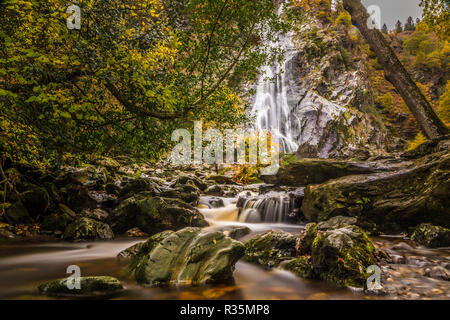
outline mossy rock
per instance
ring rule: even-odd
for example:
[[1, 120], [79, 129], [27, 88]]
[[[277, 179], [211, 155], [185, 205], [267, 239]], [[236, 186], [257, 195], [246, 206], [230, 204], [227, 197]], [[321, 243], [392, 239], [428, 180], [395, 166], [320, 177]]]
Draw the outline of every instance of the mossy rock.
[[145, 242], [140, 242], [118, 253], [117, 258], [117, 260], [122, 261], [127, 261], [132, 259], [141, 249], [144, 246]]
[[80, 277], [80, 289], [69, 289], [67, 284], [68, 280], [73, 281], [73, 279], [66, 278], [54, 280], [40, 285], [38, 287], [39, 292], [48, 296], [63, 297], [78, 297], [82, 298], [91, 297], [106, 297], [115, 295], [124, 291], [123, 286], [119, 280], [113, 277], [105, 276], [94, 276], [90, 277]]
[[154, 235], [143, 244], [130, 263], [129, 268], [138, 283], [146, 285], [186, 284], [184, 285], [226, 282], [232, 279], [235, 264], [244, 254], [245, 250], [243, 244], [226, 236], [221, 232], [209, 232], [203, 231], [199, 228], [186, 228], [176, 232], [167, 231]]
[[108, 219], [115, 233], [123, 233], [132, 228], [137, 227], [143, 231], [151, 235], [166, 230], [178, 230], [188, 226], [201, 227], [208, 225], [203, 216], [196, 208], [179, 199], [174, 199], [157, 197], [153, 197], [151, 193], [147, 193], [143, 192], [122, 202], [110, 215]]
[[207, 184], [194, 175], [181, 175], [171, 186], [171, 187], [175, 187], [181, 185], [193, 185], [202, 191], [206, 189], [207, 188]]
[[309, 256], [302, 256], [297, 258], [283, 262], [281, 266], [280, 267], [285, 270], [289, 271], [302, 278], [307, 279], [311, 279], [315, 278], [314, 271], [311, 261], [311, 257]]
[[42, 215], [46, 212], [50, 205], [50, 198], [48, 193], [46, 189], [42, 187], [32, 184], [26, 184], [26, 191], [21, 193], [22, 202], [31, 216], [36, 217]]
[[178, 184], [175, 188], [169, 188], [162, 190], [159, 194], [160, 197], [180, 199], [187, 203], [191, 204], [193, 206], [197, 206], [199, 201], [200, 195], [199, 189], [193, 184], [188, 184], [182, 185]]
[[377, 261], [375, 254], [375, 247], [369, 238], [361, 229], [356, 226], [346, 226], [338, 229], [323, 231], [319, 231], [312, 244], [311, 253], [311, 259], [315, 274], [321, 279], [334, 284], [340, 287], [363, 287], [365, 282], [369, 275], [365, 272], [370, 265], [375, 265]]
[[206, 177], [206, 180], [209, 180], [214, 182], [218, 184], [230, 184], [232, 185], [237, 183], [230, 177], [223, 175], [210, 175]]
[[296, 249], [295, 249], [297, 238], [292, 234], [282, 231], [274, 231], [272, 230], [256, 236], [249, 240], [245, 244], [245, 255], [244, 259], [249, 262], [258, 264], [268, 268], [276, 267], [284, 260], [290, 259], [296, 256]]
[[7, 230], [2, 228], [1, 230], [0, 228], [0, 243], [9, 242], [14, 241], [16, 238], [16, 236], [11, 232]]
[[5, 215], [6, 217], [7, 222], [11, 224], [27, 224], [32, 223], [32, 219], [26, 208], [23, 204], [22, 202], [17, 202], [7, 207]]
[[317, 224], [315, 223], [308, 223], [304, 228], [301, 234], [298, 238], [296, 244], [296, 249], [298, 254], [301, 255], [310, 255], [311, 251], [312, 243], [317, 235]]
[[450, 229], [442, 227], [424, 223], [419, 225], [414, 231], [411, 237], [412, 240], [421, 245], [432, 248], [445, 247], [450, 247]]
[[126, 183], [120, 191], [119, 193], [119, 197], [124, 198], [128, 198], [136, 195], [140, 193], [141, 192], [146, 191], [154, 195], [158, 194], [160, 192], [159, 187], [152, 179], [144, 178], [138, 178], [140, 179], [135, 179], [130, 181]]
[[432, 154], [425, 158], [418, 159], [415, 163], [397, 171], [367, 175], [355, 175], [332, 180], [318, 185], [309, 185], [305, 190], [305, 197], [302, 203], [302, 210], [307, 220], [319, 222], [327, 220], [337, 215], [355, 217], [359, 226], [370, 226], [380, 232], [389, 233], [397, 233], [407, 231], [410, 227], [423, 223], [429, 223], [446, 227], [450, 227], [450, 199], [448, 195], [450, 191], [450, 154], [448, 153]]
[[64, 240], [80, 241], [87, 240], [98, 240], [113, 239], [114, 235], [109, 225], [95, 220], [83, 217], [76, 220], [67, 227], [63, 235]]
[[290, 186], [305, 186], [309, 184], [316, 184], [325, 182], [332, 179], [355, 174], [365, 174], [377, 172], [377, 168], [371, 167], [367, 163], [359, 162], [352, 162], [327, 159], [302, 159], [283, 163], [282, 164], [275, 177], [262, 177], [266, 183], [273, 183]]
[[63, 204], [59, 204], [58, 210], [52, 214], [48, 215], [44, 218], [42, 223], [41, 228], [45, 230], [56, 231], [56, 230], [63, 231], [75, 220], [76, 216], [75, 212], [74, 212], [69, 208]]

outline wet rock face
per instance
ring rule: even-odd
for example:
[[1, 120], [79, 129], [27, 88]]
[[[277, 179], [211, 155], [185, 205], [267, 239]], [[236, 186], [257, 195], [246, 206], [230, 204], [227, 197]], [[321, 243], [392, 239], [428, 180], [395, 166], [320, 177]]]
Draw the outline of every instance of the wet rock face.
[[277, 267], [283, 260], [289, 260], [296, 256], [296, 252], [295, 248], [296, 242], [296, 237], [289, 233], [281, 231], [269, 231], [267, 232], [256, 236], [245, 243], [245, 255], [244, 259], [249, 262], [255, 263], [263, 266], [269, 268]]
[[197, 209], [181, 200], [157, 197], [154, 197], [150, 194], [144, 192], [123, 201], [117, 208], [113, 210], [108, 219], [109, 222], [116, 233], [123, 233], [128, 230], [137, 227], [143, 231], [151, 235], [166, 230], [177, 230], [189, 226], [200, 227], [207, 226], [207, 222], [205, 221], [203, 216]]
[[[120, 281], [116, 278], [105, 276], [97, 276], [93, 277], [80, 277], [80, 289], [68, 289], [68, 279], [59, 279], [42, 284], [37, 287], [40, 293], [50, 296], [61, 297], [104, 297], [114, 295], [123, 291], [124, 289]], [[74, 281], [71, 278], [70, 281]]]
[[[305, 186], [309, 184], [316, 184], [325, 182], [331, 179], [339, 178], [345, 176], [357, 174], [368, 174], [383, 171], [383, 168], [377, 167], [376, 163], [370, 164], [371, 163], [341, 161], [326, 159], [301, 159], [281, 166], [275, 177], [268, 177], [272, 183], [289, 186]], [[263, 181], [266, 177], [262, 177]]]
[[294, 138], [299, 146], [297, 152], [298, 158], [356, 158], [365, 160], [372, 154], [383, 153], [386, 133], [375, 120], [365, 113], [373, 102], [368, 79], [368, 73], [363, 61], [350, 61], [342, 57], [342, 52], [347, 45], [344, 33], [323, 27], [314, 17], [305, 19], [294, 39], [295, 46], [298, 54], [292, 56], [286, 67], [286, 81], [288, 101], [291, 111], [291, 129], [296, 134]]
[[186, 228], [176, 232], [167, 231], [154, 235], [143, 244], [133, 258], [129, 266], [132, 273], [138, 283], [145, 285], [184, 284], [199, 284], [223, 282], [232, 279], [235, 264], [244, 254], [244, 246], [239, 242], [227, 237], [221, 232], [207, 232], [197, 228]]
[[361, 229], [354, 225], [355, 219], [339, 216], [318, 224], [312, 223], [306, 225], [302, 233], [297, 240], [297, 253], [303, 256], [290, 261], [283, 266], [284, 269], [289, 270], [304, 278], [320, 279], [334, 284], [340, 287], [363, 287], [366, 280], [369, 275], [365, 273], [369, 266], [377, 264], [378, 260], [374, 245], [368, 237]]
[[374, 265], [378, 262], [375, 256], [375, 249], [371, 241], [363, 231], [356, 226], [347, 226], [345, 227], [319, 232], [312, 245], [312, 264], [315, 272], [321, 279], [343, 287], [363, 287], [369, 275], [365, 272], [370, 265]]
[[417, 243], [424, 246], [432, 248], [445, 247], [450, 247], [450, 229], [429, 224], [422, 224], [417, 227], [412, 235], [411, 239]]
[[111, 239], [115, 237], [109, 225], [95, 220], [83, 217], [76, 220], [68, 226], [64, 232], [63, 237], [64, 240], [80, 241], [87, 240], [100, 240]]
[[450, 199], [448, 195], [450, 191], [450, 156], [448, 151], [441, 151], [414, 160], [414, 163], [392, 172], [383, 172], [369, 175], [363, 174], [344, 177], [318, 185], [310, 185], [305, 190], [305, 198], [302, 204], [302, 210], [306, 218], [312, 221], [322, 221], [338, 215], [352, 216], [358, 219], [358, 225], [388, 233], [396, 233], [409, 230], [408, 228], [423, 222], [427, 222], [446, 227], [450, 227]]

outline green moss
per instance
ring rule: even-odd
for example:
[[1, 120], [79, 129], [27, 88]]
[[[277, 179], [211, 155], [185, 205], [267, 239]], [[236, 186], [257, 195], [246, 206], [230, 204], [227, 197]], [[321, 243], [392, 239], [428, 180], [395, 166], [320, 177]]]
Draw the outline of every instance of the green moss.
[[294, 257], [296, 254], [295, 246], [297, 241], [296, 237], [289, 233], [281, 231], [270, 231], [256, 236], [245, 243], [245, 255], [244, 259], [249, 262], [259, 264], [267, 268], [277, 267], [281, 261]]
[[114, 295], [123, 291], [123, 287], [120, 281], [115, 278], [107, 276], [97, 276], [93, 277], [80, 277], [80, 289], [69, 289], [67, 285], [68, 278], [60, 279], [45, 283], [38, 286], [38, 290], [43, 294], [51, 296], [78, 296], [83, 297], [106, 296]]

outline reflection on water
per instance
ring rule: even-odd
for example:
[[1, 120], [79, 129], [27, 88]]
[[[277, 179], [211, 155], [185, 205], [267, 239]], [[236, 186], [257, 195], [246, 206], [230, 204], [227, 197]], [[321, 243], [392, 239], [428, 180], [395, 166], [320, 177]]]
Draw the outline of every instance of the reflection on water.
[[[127, 238], [108, 241], [79, 243], [57, 242], [6, 244], [0, 245], [0, 299], [49, 299], [38, 294], [36, 288], [39, 283], [50, 280], [67, 277], [66, 268], [70, 265], [79, 265], [83, 276], [107, 275], [115, 277], [122, 281], [126, 290], [114, 299], [264, 299], [380, 299], [388, 297], [369, 297], [359, 293], [354, 293], [349, 290], [339, 289], [322, 282], [303, 280], [289, 272], [280, 270], [266, 270], [258, 266], [241, 261], [237, 263], [234, 275], [234, 283], [217, 285], [157, 287], [141, 287], [128, 275], [126, 265], [117, 261], [116, 257], [119, 252], [144, 239], [132, 239]], [[415, 272], [418, 266], [423, 266], [410, 259], [418, 257], [428, 263], [437, 261], [441, 264], [449, 262], [449, 250], [431, 250], [423, 248], [400, 251], [391, 250], [400, 239], [390, 239], [377, 238], [374, 243], [394, 255], [403, 255], [406, 264], [387, 266], [395, 269], [388, 274], [398, 285], [418, 287], [422, 286], [429, 291], [435, 290], [448, 291], [445, 283], [437, 287], [437, 281], [429, 278], [425, 279]], [[233, 226], [246, 226], [252, 231], [240, 240], [244, 241], [256, 234], [275, 229], [287, 231], [298, 235], [303, 229], [302, 225], [276, 223], [246, 223], [238, 221], [238, 210], [235, 205], [235, 199], [223, 199], [225, 207], [209, 209], [200, 209], [210, 223], [210, 230]], [[401, 271], [409, 267], [407, 275]]]
[[44, 298], [37, 293], [36, 288], [40, 282], [69, 276], [65, 273], [67, 266], [74, 264], [81, 267], [82, 276], [107, 275], [116, 277], [122, 281], [127, 290], [114, 299], [317, 299], [356, 299], [362, 297], [353, 294], [349, 291], [331, 288], [323, 283], [304, 281], [285, 271], [268, 271], [253, 265], [243, 262], [238, 262], [236, 267], [234, 284], [208, 286], [197, 286], [163, 287], [145, 288], [138, 285], [129, 276], [126, 271], [126, 265], [118, 263], [116, 259], [117, 253], [143, 239], [118, 239], [113, 241], [86, 243], [51, 243], [6, 245], [0, 246], [0, 299], [30, 299]]

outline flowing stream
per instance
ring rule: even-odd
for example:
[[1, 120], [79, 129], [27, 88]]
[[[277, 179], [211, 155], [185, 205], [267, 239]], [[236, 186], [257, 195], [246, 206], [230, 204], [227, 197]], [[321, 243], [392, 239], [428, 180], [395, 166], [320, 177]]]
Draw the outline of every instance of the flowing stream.
[[[144, 239], [119, 238], [111, 241], [73, 243], [69, 242], [51, 242], [4, 244], [0, 245], [0, 299], [50, 299], [39, 294], [36, 288], [39, 283], [49, 280], [67, 277], [66, 268], [70, 265], [78, 265], [81, 269], [82, 276], [107, 275], [117, 277], [124, 285], [127, 290], [113, 299], [363, 299], [380, 297], [368, 297], [362, 294], [343, 289], [339, 289], [319, 281], [302, 280], [289, 272], [280, 270], [266, 270], [258, 266], [241, 261], [237, 262], [233, 284], [193, 286], [154, 287], [150, 288], [140, 286], [127, 274], [126, 265], [118, 261], [116, 257], [119, 252]], [[211, 230], [234, 226], [244, 226], [250, 228], [251, 233], [240, 239], [244, 241], [254, 235], [268, 230], [277, 229], [299, 234], [304, 226], [299, 225], [275, 222], [250, 223], [239, 221], [237, 204], [237, 199], [223, 199], [225, 206], [218, 208], [204, 208], [200, 209], [210, 223]], [[427, 277], [427, 282], [419, 278], [412, 268], [406, 279], [398, 278], [399, 282], [413, 279], [417, 282], [416, 286], [433, 286], [437, 282]], [[449, 257], [448, 251], [425, 250], [413, 253], [431, 257], [442, 256]]]

